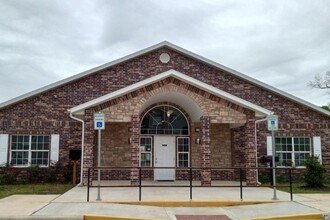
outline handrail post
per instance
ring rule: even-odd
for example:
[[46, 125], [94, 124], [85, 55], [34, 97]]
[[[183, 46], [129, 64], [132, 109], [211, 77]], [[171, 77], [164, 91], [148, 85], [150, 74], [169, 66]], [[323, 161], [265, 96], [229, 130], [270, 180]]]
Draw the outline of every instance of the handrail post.
[[92, 168], [88, 168], [88, 174], [87, 189], [87, 202], [89, 202], [89, 198], [90, 184], [90, 169]]
[[189, 171], [190, 177], [190, 200], [192, 200], [192, 170], [191, 166]]
[[139, 201], [141, 201], [141, 194], [142, 182], [141, 178], [142, 180], [142, 168], [140, 165], [139, 170]]
[[292, 171], [291, 173], [292, 169], [291, 167], [289, 170], [289, 175], [290, 189], [290, 196], [291, 202], [293, 200], [292, 185]]
[[243, 188], [242, 183], [242, 168], [238, 169], [240, 170], [240, 198], [242, 202], [243, 200], [243, 193], [242, 186]]

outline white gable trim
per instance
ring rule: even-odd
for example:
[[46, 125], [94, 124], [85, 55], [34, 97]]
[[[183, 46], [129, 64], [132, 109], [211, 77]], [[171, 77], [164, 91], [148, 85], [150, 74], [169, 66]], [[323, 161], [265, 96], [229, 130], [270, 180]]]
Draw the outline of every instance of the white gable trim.
[[164, 46], [166, 45], [170, 47], [171, 44], [165, 41], [160, 43], [129, 55], [125, 56], [121, 58], [102, 65], [91, 69], [72, 76], [56, 82], [30, 92], [17, 97], [2, 103], [0, 103], [0, 109], [20, 101], [24, 100], [28, 98], [58, 87], [74, 81], [94, 73], [105, 69], [118, 64], [139, 56], [159, 48]]
[[91, 107], [99, 105], [113, 99], [144, 87], [151, 84], [169, 77], [173, 77], [185, 82], [198, 88], [206, 91], [238, 105], [244, 107], [253, 111], [260, 115], [266, 116], [274, 113], [271, 111], [240, 98], [221, 90], [186, 75], [179, 72], [175, 70], [168, 70], [168, 71], [161, 73], [157, 75], [136, 83], [108, 94], [69, 109], [69, 112], [73, 114], [83, 114], [83, 110]]
[[87, 76], [96, 72], [126, 61], [144, 54], [159, 48], [166, 46], [181, 53], [203, 62], [207, 64], [226, 71], [236, 76], [254, 84], [291, 100], [297, 103], [301, 104], [314, 110], [325, 115], [330, 116], [330, 112], [315, 105], [297, 97], [264, 83], [248, 76], [232, 69], [210, 60], [199, 55], [191, 52], [178, 46], [166, 41], [160, 43], [137, 52], [113, 61], [70, 77], [49, 85], [25, 94], [17, 97], [6, 102], [0, 103], [0, 109], [15, 103], [26, 99], [33, 96], [66, 84], [72, 82], [81, 78]]

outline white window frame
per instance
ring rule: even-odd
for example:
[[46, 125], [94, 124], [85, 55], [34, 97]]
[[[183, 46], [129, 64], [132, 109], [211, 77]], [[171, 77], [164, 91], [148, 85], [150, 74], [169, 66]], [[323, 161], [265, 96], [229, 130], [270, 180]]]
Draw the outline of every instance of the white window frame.
[[[276, 156], [279, 153], [290, 153], [291, 155], [291, 159], [292, 167], [303, 168], [306, 166], [296, 166], [295, 158], [295, 154], [300, 153], [309, 153], [309, 155], [312, 155], [312, 139], [311, 137], [303, 136], [295, 136], [293, 137], [275, 137], [275, 139], [278, 138], [282, 138], [291, 139], [292, 146], [292, 150], [290, 151], [277, 151], [276, 149]], [[308, 138], [309, 140], [309, 151], [295, 151], [295, 145], [294, 140], [298, 138]], [[287, 166], [279, 165], [276, 167], [289, 167], [291, 166]]]
[[[32, 152], [48, 152], [48, 159], [47, 157], [48, 162], [47, 165], [37, 165], [40, 167], [49, 167], [50, 161], [50, 156], [51, 140], [51, 136], [49, 135], [33, 135], [15, 134], [10, 136], [10, 165], [12, 161], [12, 152], [28, 152], [28, 160], [27, 165], [11, 165], [14, 167], [30, 167], [32, 166], [31, 161], [32, 163]], [[32, 150], [32, 136], [37, 136], [35, 137], [44, 136], [48, 136], [49, 140], [49, 149], [47, 150]], [[29, 138], [29, 146], [28, 150], [13, 150], [12, 147], [12, 140], [13, 136], [17, 136], [16, 137], [20, 136], [25, 137], [23, 136], [28, 136]]]
[[[151, 136], [142, 136], [140, 137], [139, 158], [139, 163], [140, 167], [142, 167], [142, 163], [141, 157], [142, 153], [149, 154], [150, 154], [150, 166], [143, 166], [144, 167], [152, 167], [153, 161], [153, 149], [152, 151], [153, 147], [152, 148], [153, 144], [153, 140]], [[141, 148], [146, 146], [141, 146], [141, 139], [144, 139], [142, 138], [146, 139], [150, 139], [150, 151], [145, 150], [147, 149], [143, 149]]]
[[[179, 167], [179, 161], [180, 163], [179, 157], [180, 159], [179, 155], [182, 154], [187, 154], [188, 156], [188, 166], [186, 167], [190, 167], [190, 138], [188, 137], [177, 137], [176, 143], [177, 149], [177, 167]], [[179, 139], [186, 139], [188, 142], [188, 152], [182, 151], [184, 152], [180, 152], [179, 149]]]

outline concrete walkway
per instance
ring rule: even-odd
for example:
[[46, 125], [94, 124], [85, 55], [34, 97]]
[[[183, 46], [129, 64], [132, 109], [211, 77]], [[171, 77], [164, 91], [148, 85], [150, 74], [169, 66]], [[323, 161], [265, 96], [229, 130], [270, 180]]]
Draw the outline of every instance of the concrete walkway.
[[51, 201], [60, 196], [61, 195], [13, 195], [0, 200], [0, 216], [28, 216], [41, 209], [50, 203]]
[[324, 212], [326, 212], [330, 213], [330, 194], [299, 194], [295, 195], [295, 200], [300, 203], [316, 209], [321, 210]]
[[[138, 202], [138, 188], [125, 187], [111, 188], [101, 188], [101, 202], [96, 202], [97, 188], [92, 188], [90, 195], [90, 203], [86, 202], [86, 187], [75, 187], [62, 195], [15, 195], [0, 200], [0, 219], [83, 219], [83, 215], [87, 214], [126, 217], [149, 219], [167, 219], [176, 220], [176, 215], [224, 215], [232, 219], [250, 219], [264, 217], [270, 217], [288, 215], [303, 215], [313, 213], [326, 213], [330, 212], [330, 195], [312, 194], [294, 195], [294, 201], [290, 201], [290, 194], [279, 191], [277, 193], [279, 200], [275, 203], [225, 207], [159, 207], [142, 205], [118, 204], [114, 202]], [[142, 188], [142, 201], [190, 201], [189, 196], [189, 189], [183, 188], [172, 188], [159, 187], [155, 188]], [[193, 189], [193, 201], [240, 201], [239, 192], [239, 188], [205, 188], [197, 187]], [[243, 188], [243, 201], [265, 201], [272, 202], [273, 190], [268, 188]]]

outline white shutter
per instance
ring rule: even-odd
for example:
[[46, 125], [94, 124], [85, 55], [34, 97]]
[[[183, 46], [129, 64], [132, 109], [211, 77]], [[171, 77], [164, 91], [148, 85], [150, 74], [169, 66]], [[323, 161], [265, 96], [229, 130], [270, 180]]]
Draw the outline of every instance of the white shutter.
[[9, 135], [7, 134], [0, 134], [0, 166], [5, 166], [7, 162], [8, 150], [8, 143]]
[[313, 150], [314, 156], [318, 156], [319, 158], [320, 163], [322, 164], [322, 157], [321, 142], [321, 138], [322, 137], [317, 136], [313, 137]]
[[272, 155], [272, 136], [267, 136], [267, 155]]
[[55, 163], [58, 162], [59, 158], [59, 134], [52, 134], [51, 137], [51, 152], [50, 157], [51, 163]]

